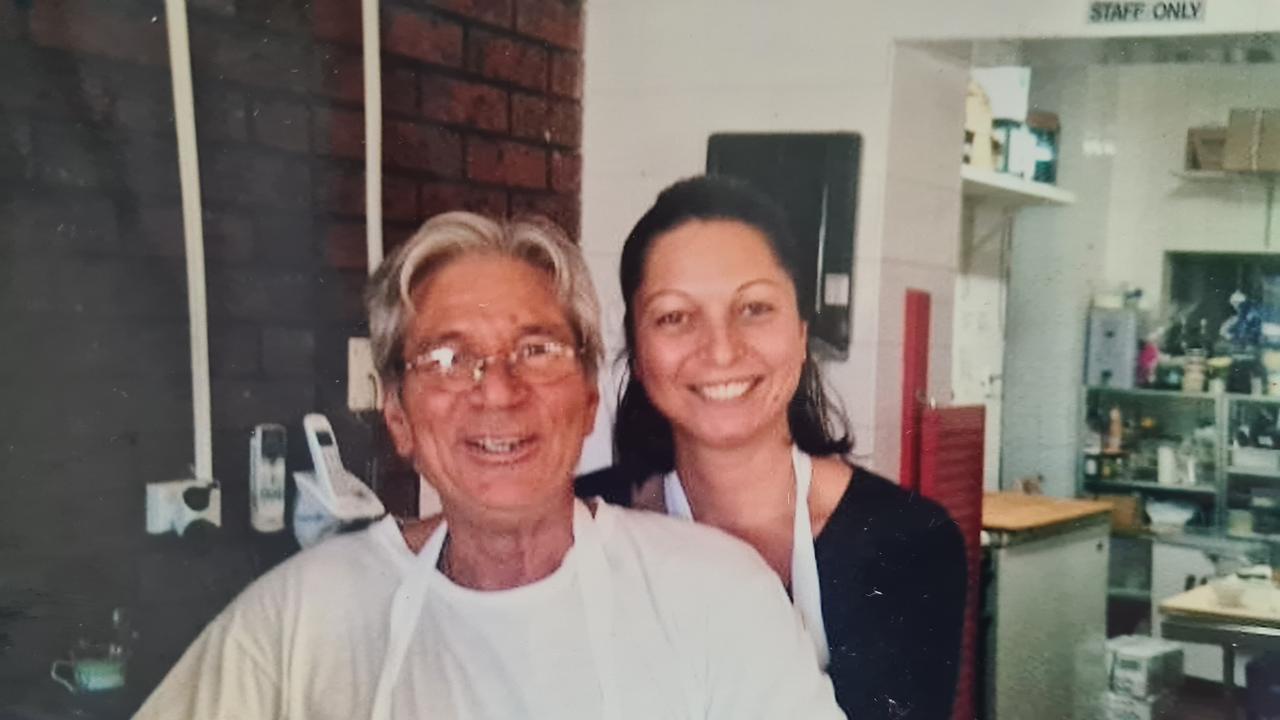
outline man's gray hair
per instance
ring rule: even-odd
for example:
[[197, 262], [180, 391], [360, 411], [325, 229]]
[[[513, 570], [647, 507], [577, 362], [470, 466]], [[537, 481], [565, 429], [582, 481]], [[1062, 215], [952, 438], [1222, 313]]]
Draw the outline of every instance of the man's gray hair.
[[574, 334], [581, 360], [589, 378], [594, 380], [603, 355], [599, 303], [585, 262], [580, 251], [555, 224], [545, 219], [529, 217], [502, 222], [468, 212], [455, 211], [438, 215], [427, 220], [419, 230], [381, 264], [371, 279], [365, 295], [375, 367], [385, 389], [398, 390], [404, 374], [404, 342], [410, 319], [415, 311], [411, 296], [414, 289], [451, 261], [469, 254], [492, 254], [517, 259], [547, 273]]

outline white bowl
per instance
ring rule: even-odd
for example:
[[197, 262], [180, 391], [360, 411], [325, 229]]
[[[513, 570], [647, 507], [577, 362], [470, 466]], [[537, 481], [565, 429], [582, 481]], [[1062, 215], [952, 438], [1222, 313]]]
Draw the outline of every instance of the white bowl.
[[1233, 573], [1226, 577], [1215, 580], [1211, 583], [1218, 605], [1224, 607], [1237, 607], [1241, 606], [1247, 584]]

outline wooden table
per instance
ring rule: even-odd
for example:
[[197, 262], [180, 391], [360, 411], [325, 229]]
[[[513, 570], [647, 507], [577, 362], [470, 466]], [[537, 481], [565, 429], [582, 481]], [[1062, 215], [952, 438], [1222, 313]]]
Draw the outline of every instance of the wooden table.
[[1239, 606], [1224, 606], [1219, 603], [1211, 585], [1202, 585], [1164, 600], [1158, 605], [1162, 615], [1161, 636], [1171, 640], [1218, 645], [1223, 649], [1223, 687], [1228, 703], [1229, 717], [1235, 717], [1235, 654], [1237, 649], [1244, 648], [1266, 651], [1280, 651], [1280, 590], [1273, 587], [1249, 588], [1245, 591], [1244, 603]]

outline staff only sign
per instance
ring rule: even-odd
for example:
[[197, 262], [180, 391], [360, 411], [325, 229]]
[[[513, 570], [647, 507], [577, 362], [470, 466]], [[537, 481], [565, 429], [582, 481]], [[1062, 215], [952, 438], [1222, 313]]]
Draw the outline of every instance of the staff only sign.
[[1088, 22], [1106, 24], [1152, 22], [1203, 22], [1205, 14], [1207, 0], [1184, 0], [1178, 1], [1145, 2], [1141, 1], [1117, 2], [1090, 2], [1089, 7]]

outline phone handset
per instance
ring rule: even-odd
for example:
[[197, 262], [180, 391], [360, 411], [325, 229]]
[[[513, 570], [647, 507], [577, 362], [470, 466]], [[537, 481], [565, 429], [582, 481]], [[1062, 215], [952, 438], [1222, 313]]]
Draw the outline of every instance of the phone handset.
[[270, 533], [284, 529], [287, 431], [281, 424], [257, 424], [251, 437], [249, 477], [250, 485], [250, 518], [252, 527], [259, 532]]
[[313, 460], [315, 478], [319, 485], [329, 493], [330, 497], [336, 497], [338, 487], [345, 479], [347, 472], [342, 462], [335, 435], [328, 419], [323, 414], [311, 413], [303, 417], [303, 424], [308, 444]]
[[325, 415], [312, 413], [303, 417], [303, 424], [314, 466], [314, 473], [299, 472], [294, 474], [299, 490], [299, 499], [295, 509], [294, 528], [300, 544], [305, 547], [351, 523], [379, 518], [386, 513], [383, 504], [373, 491], [343, 465], [335, 434]]

